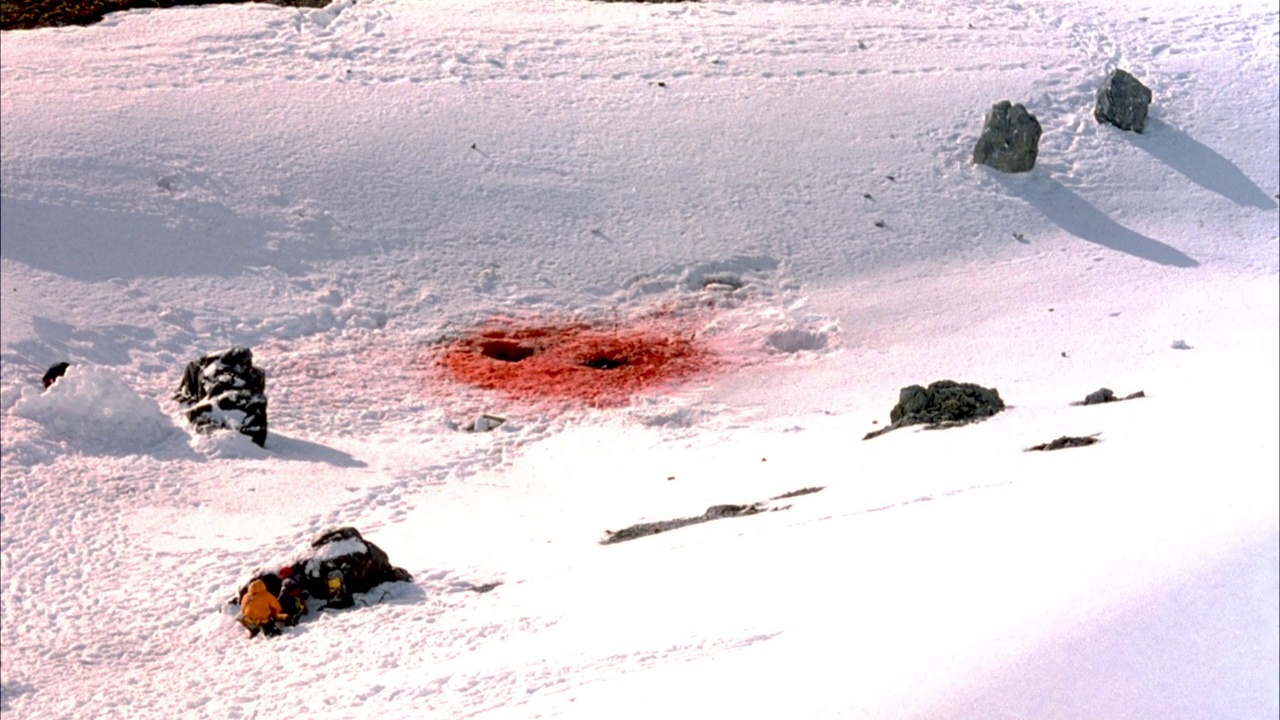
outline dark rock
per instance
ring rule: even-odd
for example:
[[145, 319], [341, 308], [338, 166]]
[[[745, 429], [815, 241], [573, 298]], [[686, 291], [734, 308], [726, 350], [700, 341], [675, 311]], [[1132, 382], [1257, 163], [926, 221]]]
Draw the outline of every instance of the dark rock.
[[1005, 405], [996, 389], [983, 387], [972, 383], [959, 383], [949, 380], [933, 382], [927, 388], [915, 385], [900, 389], [899, 403], [890, 411], [890, 421], [897, 425], [926, 424], [936, 425], [968, 422], [988, 417], [1004, 409]]
[[1087, 446], [1099, 442], [1098, 438], [1094, 436], [1062, 436], [1050, 442], [1033, 446], [1027, 449], [1029, 451], [1052, 451], [1067, 448]]
[[1113, 402], [1117, 400], [1112, 390], [1104, 387], [1087, 395], [1081, 404], [1086, 405], [1100, 404], [1104, 403]]
[[778, 496], [771, 498], [773, 500], [787, 499], [814, 493], [818, 492], [824, 489], [824, 486], [815, 486], [813, 487], [807, 487], [787, 492]]
[[252, 351], [246, 347], [234, 347], [226, 351], [206, 356], [188, 364], [181, 382], [172, 399], [190, 407], [185, 412], [186, 418], [197, 430], [206, 431], [218, 428], [234, 430], [249, 436], [254, 443], [264, 447], [267, 431], [267, 399], [265, 395], [265, 374], [252, 364]]
[[942, 380], [925, 387], [914, 385], [900, 389], [899, 403], [890, 410], [890, 425], [866, 434], [863, 439], [872, 439], [898, 428], [921, 423], [931, 430], [957, 426], [984, 419], [1004, 409], [1005, 405], [996, 389], [983, 387], [972, 383], [959, 383], [949, 380]]
[[325, 531], [311, 542], [314, 553], [310, 557], [294, 564], [295, 574], [301, 574], [303, 587], [314, 597], [328, 597], [327, 579], [335, 571], [340, 571], [346, 593], [365, 593], [381, 583], [388, 582], [412, 581], [412, 576], [405, 570], [392, 565], [386, 552], [373, 543], [363, 538], [357, 529], [349, 526]]
[[[613, 544], [648, 536], [692, 525], [725, 518], [749, 516], [763, 512], [789, 509], [790, 505], [770, 507], [767, 501], [747, 505], [733, 504], [714, 505], [708, 508], [702, 515], [655, 522], [638, 523], [618, 531], [606, 531], [606, 538], [600, 544]], [[787, 499], [821, 491], [823, 487], [807, 487], [779, 495], [770, 500]]]
[[606, 531], [607, 537], [600, 542], [605, 545], [631, 540], [717, 519], [747, 516], [759, 513], [764, 509], [760, 503], [749, 505], [717, 505], [709, 507], [703, 515], [662, 521], [636, 524], [618, 531]]
[[1130, 394], [1122, 398], [1116, 396], [1112, 390], [1104, 387], [1087, 395], [1084, 400], [1071, 403], [1076, 406], [1084, 406], [1098, 404], [1102, 404], [1145, 397], [1145, 392], [1141, 390]]
[[993, 106], [986, 116], [983, 131], [973, 150], [973, 162], [1004, 172], [1013, 173], [1030, 171], [1034, 167], [1038, 153], [1038, 144], [1042, 131], [1037, 119], [1020, 104], [1012, 104], [1008, 101], [1001, 101]]
[[1108, 123], [1124, 130], [1130, 130], [1141, 133], [1144, 128], [1153, 92], [1130, 74], [1120, 69], [1115, 69], [1108, 76], [1097, 92], [1094, 116], [1099, 123]]
[[46, 388], [50, 387], [57, 379], [63, 376], [71, 364], [67, 362], [60, 362], [48, 368], [42, 379], [43, 386]]

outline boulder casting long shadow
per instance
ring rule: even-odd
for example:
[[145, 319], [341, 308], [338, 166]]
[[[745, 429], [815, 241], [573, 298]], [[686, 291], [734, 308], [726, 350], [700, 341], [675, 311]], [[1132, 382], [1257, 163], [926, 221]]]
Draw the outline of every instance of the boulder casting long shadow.
[[1155, 119], [1149, 119], [1146, 133], [1140, 136], [1125, 134], [1125, 139], [1198, 185], [1222, 196], [1239, 205], [1267, 210], [1275, 208], [1278, 204], [1239, 168], [1224, 156], [1180, 130]]
[[1032, 186], [1016, 187], [1010, 183], [1005, 184], [1012, 193], [1025, 200], [1065, 231], [1082, 239], [1110, 249], [1163, 265], [1188, 268], [1198, 267], [1200, 263], [1176, 248], [1120, 225], [1077, 194], [1055, 180], [1045, 178], [1042, 192], [1033, 190]]

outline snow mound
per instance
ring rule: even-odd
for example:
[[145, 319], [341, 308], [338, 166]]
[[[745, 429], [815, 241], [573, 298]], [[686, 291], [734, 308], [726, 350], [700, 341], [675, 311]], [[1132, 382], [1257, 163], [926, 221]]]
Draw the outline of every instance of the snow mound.
[[12, 414], [40, 423], [49, 439], [62, 440], [86, 449], [126, 454], [152, 448], [181, 432], [155, 400], [141, 396], [132, 389], [114, 372], [100, 367], [72, 365], [64, 376], [43, 392], [34, 388], [24, 388], [11, 410]]

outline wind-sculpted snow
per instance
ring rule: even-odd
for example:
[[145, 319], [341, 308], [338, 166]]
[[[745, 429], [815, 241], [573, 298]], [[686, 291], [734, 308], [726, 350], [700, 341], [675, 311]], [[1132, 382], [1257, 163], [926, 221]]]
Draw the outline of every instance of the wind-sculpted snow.
[[74, 448], [113, 454], [145, 452], [182, 434], [154, 399], [140, 396], [109, 369], [89, 366], [74, 365], [46, 391], [26, 387], [11, 409], [12, 414], [40, 423], [45, 438], [67, 443]]

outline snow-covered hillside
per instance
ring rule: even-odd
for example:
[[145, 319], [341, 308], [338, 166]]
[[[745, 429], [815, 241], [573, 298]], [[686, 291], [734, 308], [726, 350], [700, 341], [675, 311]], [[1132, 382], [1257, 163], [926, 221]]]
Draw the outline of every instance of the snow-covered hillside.
[[[727, 0], [658, 5], [559, 0], [340, 0], [319, 11], [251, 4], [117, 13], [93, 27], [4, 32], [0, 46], [0, 409], [0, 691], [5, 718], [702, 717], [773, 718], [1270, 718], [1280, 714], [1280, 17], [1272, 2], [866, 2]], [[353, 525], [415, 576], [351, 611], [321, 613], [273, 640], [247, 640], [225, 602], [256, 569], [276, 567], [322, 529]], [[171, 397], [190, 359], [245, 344], [267, 374], [271, 432], [263, 449], [238, 434], [192, 435]], [[875, 439], [902, 387], [943, 378], [996, 387], [1009, 408], [983, 423], [939, 431], [904, 428]], [[985, 112], [1000, 99], [1023, 103], [1045, 129], [1035, 170], [1007, 176], [970, 162]], [[1155, 92], [1145, 133], [1125, 132], [1094, 120], [1094, 92], [1118, 66]], [[769, 510], [604, 546], [607, 531], [758, 502]], [[539, 363], [512, 356], [496, 370], [467, 364], [495, 336], [537, 339]], [[1022, 451], [1063, 435], [1098, 435], [1098, 444], [1044, 454]], [[1071, 405], [1102, 386], [1146, 398], [1096, 406]], [[39, 376], [59, 360], [74, 364], [48, 391]], [[506, 419], [492, 432], [465, 431], [483, 413]], [[641, 373], [642, 352], [667, 371]]]

